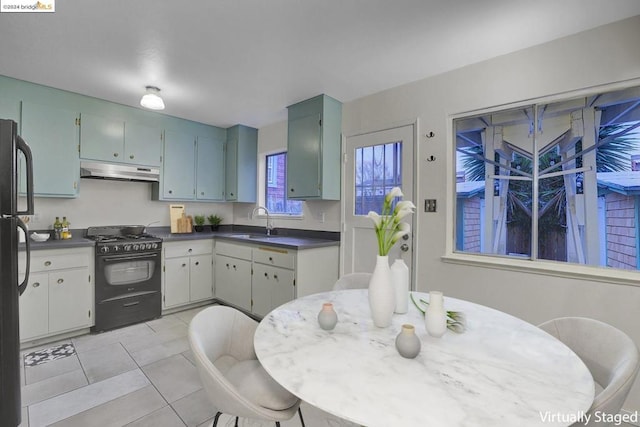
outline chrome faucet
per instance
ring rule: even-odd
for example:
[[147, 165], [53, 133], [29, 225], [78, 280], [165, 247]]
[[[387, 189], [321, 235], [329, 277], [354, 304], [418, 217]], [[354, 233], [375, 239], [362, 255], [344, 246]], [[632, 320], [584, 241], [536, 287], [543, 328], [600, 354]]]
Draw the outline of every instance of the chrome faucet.
[[262, 206], [257, 206], [253, 211], [251, 216], [253, 220], [253, 218], [256, 212], [262, 209], [264, 210], [267, 216], [266, 229], [266, 235], [270, 237], [271, 233], [273, 226], [270, 219], [270, 213], [268, 209], [266, 207]]

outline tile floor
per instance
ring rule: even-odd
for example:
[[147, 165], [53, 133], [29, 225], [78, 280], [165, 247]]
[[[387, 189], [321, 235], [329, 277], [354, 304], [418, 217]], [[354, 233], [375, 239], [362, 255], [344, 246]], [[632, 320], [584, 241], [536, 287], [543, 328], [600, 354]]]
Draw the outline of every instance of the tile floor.
[[[187, 330], [190, 321], [202, 307], [165, 316], [159, 319], [104, 333], [87, 335], [43, 346], [45, 348], [71, 343], [75, 348], [75, 354], [33, 366], [22, 364], [22, 427], [54, 426], [58, 427], [127, 426], [136, 427], [211, 426], [216, 410], [209, 402], [202, 388], [189, 348]], [[334, 417], [304, 403], [302, 409], [307, 427], [336, 426], [354, 426], [352, 424]], [[251, 420], [241, 420], [241, 426], [273, 426], [273, 423], [263, 423]], [[298, 416], [280, 424], [284, 427], [300, 427]], [[219, 426], [233, 426], [234, 418], [220, 417]], [[32, 348], [23, 351], [23, 356], [40, 349]]]

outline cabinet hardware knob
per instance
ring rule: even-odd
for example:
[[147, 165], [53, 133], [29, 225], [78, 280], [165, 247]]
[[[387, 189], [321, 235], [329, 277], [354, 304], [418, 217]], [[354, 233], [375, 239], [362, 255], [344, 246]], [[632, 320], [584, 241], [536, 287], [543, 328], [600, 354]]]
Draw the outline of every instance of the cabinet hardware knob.
[[114, 155], [113, 153], [114, 157], [118, 157], [118, 153], [114, 153]]
[[233, 265], [234, 270], [236, 270], [236, 265]]
[[290, 191], [293, 192], [294, 192], [294, 188], [291, 188]]
[[227, 262], [226, 266], [228, 269], [230, 267], [228, 263]]
[[234, 193], [230, 193], [230, 196], [234, 196]]
[[267, 277], [268, 277], [268, 275], [265, 271], [264, 276]]
[[206, 193], [202, 192], [201, 191], [201, 195], [204, 195]]
[[273, 262], [273, 258], [271, 257], [269, 257], [269, 261]]
[[184, 263], [183, 262], [182, 267], [186, 267], [186, 264]]
[[31, 285], [35, 288], [36, 288], [40, 286], [40, 283], [39, 282], [35, 282]]
[[189, 248], [188, 251], [190, 254], [192, 252], [192, 248]]
[[195, 262], [195, 265], [198, 266], [199, 264], [199, 262]]
[[168, 193], [171, 194], [172, 194], [172, 190], [169, 190]]
[[273, 279], [276, 279], [277, 281], [278, 277], [275, 273], [273, 277], [275, 278]]
[[57, 281], [58, 284], [62, 284], [64, 281], [65, 280], [61, 278], [60, 277]]
[[47, 266], [51, 266], [52, 262], [50, 261], [45, 261], [44, 265]]
[[130, 155], [130, 159], [134, 159], [134, 155]]

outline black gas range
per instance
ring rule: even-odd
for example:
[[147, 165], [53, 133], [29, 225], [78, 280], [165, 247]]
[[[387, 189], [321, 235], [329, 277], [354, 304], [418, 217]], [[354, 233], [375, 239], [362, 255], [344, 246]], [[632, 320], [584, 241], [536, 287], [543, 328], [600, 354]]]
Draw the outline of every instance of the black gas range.
[[162, 239], [148, 234], [130, 234], [131, 226], [104, 226], [100, 227], [89, 227], [84, 237], [96, 241], [95, 262], [95, 322], [94, 331], [100, 332], [160, 317], [161, 313], [161, 257]]

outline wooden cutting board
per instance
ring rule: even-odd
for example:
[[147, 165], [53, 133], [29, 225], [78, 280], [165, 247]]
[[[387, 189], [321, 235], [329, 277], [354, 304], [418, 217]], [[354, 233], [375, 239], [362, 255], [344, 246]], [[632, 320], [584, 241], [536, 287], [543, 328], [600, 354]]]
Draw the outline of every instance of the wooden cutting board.
[[185, 213], [185, 205], [181, 204], [172, 204], [169, 206], [170, 212], [170, 217], [171, 233], [178, 233], [178, 221]]
[[187, 216], [183, 212], [182, 215], [177, 221], [177, 233], [190, 233], [193, 231], [192, 222], [192, 218], [191, 216]]

